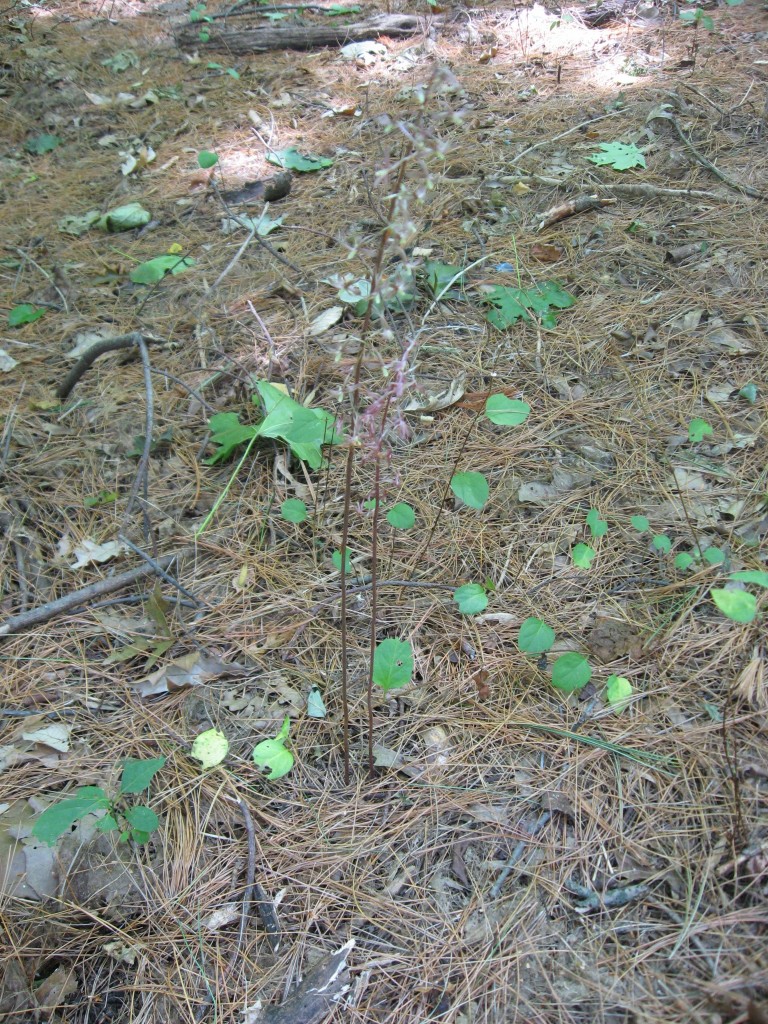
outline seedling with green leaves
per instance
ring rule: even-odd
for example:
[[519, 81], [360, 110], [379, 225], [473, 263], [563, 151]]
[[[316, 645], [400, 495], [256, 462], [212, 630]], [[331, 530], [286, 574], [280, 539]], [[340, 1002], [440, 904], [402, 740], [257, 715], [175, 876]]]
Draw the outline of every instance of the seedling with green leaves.
[[150, 759], [136, 759], [128, 758], [124, 761], [120, 781], [115, 793], [111, 797], [102, 787], [94, 786], [79, 787], [74, 796], [57, 802], [44, 810], [35, 823], [32, 833], [36, 838], [50, 846], [54, 845], [60, 837], [68, 833], [76, 823], [89, 815], [99, 815], [96, 828], [101, 833], [118, 832], [120, 842], [132, 841], [139, 845], [147, 842], [159, 823], [156, 813], [149, 806], [127, 802], [126, 797], [140, 794], [147, 790], [154, 776], [165, 765], [165, 757]]
[[305, 407], [274, 385], [264, 380], [256, 381], [257, 392], [251, 397], [254, 404], [262, 403], [266, 414], [260, 422], [253, 424], [241, 424], [237, 413], [231, 412], [216, 413], [208, 422], [212, 433], [211, 441], [218, 447], [213, 456], [206, 460], [206, 464], [212, 465], [228, 458], [242, 445], [247, 445], [246, 456], [250, 451], [255, 441], [260, 438], [271, 438], [285, 442], [298, 460], [307, 462], [312, 469], [318, 470], [322, 464], [321, 447], [340, 443], [341, 436], [336, 433], [334, 416], [324, 410]]
[[555, 281], [545, 281], [526, 289], [519, 287], [496, 285], [485, 287], [482, 291], [483, 301], [492, 307], [486, 314], [486, 320], [498, 329], [505, 330], [519, 321], [531, 322], [536, 318], [544, 329], [553, 329], [557, 323], [555, 311], [570, 308], [577, 301]]

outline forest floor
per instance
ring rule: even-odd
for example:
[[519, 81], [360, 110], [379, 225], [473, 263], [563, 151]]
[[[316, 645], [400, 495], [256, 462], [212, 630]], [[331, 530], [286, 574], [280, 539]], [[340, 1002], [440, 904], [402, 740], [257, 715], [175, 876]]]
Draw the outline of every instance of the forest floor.
[[[4, 1022], [351, 1024], [664, 1024], [768, 1021], [768, 692], [765, 675], [768, 142], [768, 12], [758, 4], [685, 8], [561, 8], [522, 4], [386, 12], [424, 16], [410, 37], [376, 36], [365, 45], [243, 54], [222, 49], [221, 32], [337, 25], [383, 13], [327, 3], [306, 10], [201, 5], [145, 0], [55, 0], [4, 4], [0, 71], [2, 202], [0, 382], [0, 526], [2, 533], [0, 752], [1, 1017]], [[255, 429], [281, 393], [339, 423], [339, 444], [290, 449], [291, 432], [324, 420], [298, 410], [266, 438]], [[46, 835], [39, 815], [83, 786], [102, 787], [126, 842], [84, 805]], [[368, 684], [371, 644], [400, 641], [390, 687]], [[271, 750], [294, 765], [270, 779], [251, 753], [289, 721], [289, 734]], [[191, 754], [193, 740], [213, 727], [227, 739], [226, 759], [207, 768]], [[68, 394], [62, 384], [82, 352], [114, 336], [125, 339], [81, 371]], [[371, 283], [386, 313], [366, 316], [364, 294]], [[346, 519], [350, 565], [341, 586]]]

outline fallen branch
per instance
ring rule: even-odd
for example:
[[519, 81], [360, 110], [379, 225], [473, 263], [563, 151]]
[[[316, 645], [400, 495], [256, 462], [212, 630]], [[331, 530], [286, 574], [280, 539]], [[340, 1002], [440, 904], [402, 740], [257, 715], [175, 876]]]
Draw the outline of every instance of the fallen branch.
[[747, 195], [764, 201], [768, 200], [768, 195], [748, 185], [742, 184], [727, 176], [697, 150], [685, 135], [674, 117], [668, 115], [664, 118], [669, 120], [681, 141], [698, 162], [712, 173], [720, 180], [730, 187]]
[[140, 347], [139, 343], [161, 342], [164, 340], [148, 335], [143, 335], [138, 332], [131, 332], [126, 334], [104, 339], [91, 346], [80, 358], [70, 370], [57, 390], [57, 396], [61, 401], [65, 400], [84, 374], [102, 354], [129, 348]]
[[364, 21], [346, 25], [328, 24], [280, 25], [271, 24], [232, 31], [222, 30], [212, 23], [205, 24], [205, 39], [200, 39], [200, 24], [184, 25], [176, 35], [176, 44], [183, 49], [222, 50], [235, 55], [241, 55], [284, 49], [307, 50], [327, 46], [337, 46], [352, 42], [360, 42], [383, 35], [393, 38], [400, 38], [413, 35], [424, 30], [424, 20], [414, 15], [389, 14], [377, 16]]
[[536, 228], [537, 232], [580, 213], [585, 212], [615, 204], [617, 200], [613, 198], [600, 198], [595, 195], [582, 195], [550, 209], [541, 215], [541, 219]]
[[[155, 572], [155, 565], [145, 564], [117, 576], [104, 579], [52, 601], [9, 618], [0, 624], [0, 638], [21, 632], [46, 622], [61, 614], [72, 611], [96, 598], [113, 593], [146, 576]], [[195, 548], [186, 548], [175, 554], [166, 555], [156, 561], [156, 565], [164, 570], [177, 559], [193, 553]]]

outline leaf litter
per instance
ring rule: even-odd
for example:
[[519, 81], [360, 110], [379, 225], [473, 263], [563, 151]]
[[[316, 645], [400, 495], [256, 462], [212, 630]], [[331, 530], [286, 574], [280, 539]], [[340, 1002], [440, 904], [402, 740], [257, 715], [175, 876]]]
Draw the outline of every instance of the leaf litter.
[[[759, 106], [744, 102], [760, 52], [759, 17], [742, 6], [712, 13], [740, 57], [660, 9], [664, 31], [637, 17], [594, 28], [576, 12], [571, 23], [534, 4], [446, 28], [427, 46], [387, 37], [338, 51], [169, 60], [156, 44], [157, 16], [117, 2], [103, 25], [82, 0], [40, 45], [24, 15], [9, 35], [6, 230], [21, 246], [4, 254], [5, 309], [24, 308], [4, 336], [1, 530], [8, 550], [1, 601], [7, 617], [135, 565], [118, 537], [143, 445], [128, 459], [130, 440], [147, 433], [142, 362], [114, 357], [94, 364], [64, 406], [54, 396], [72, 356], [139, 323], [164, 342], [151, 350], [155, 419], [145, 504], [121, 528], [151, 558], [184, 545], [228, 489], [194, 554], [159, 579], [161, 605], [144, 580], [4, 640], [0, 840], [3, 907], [13, 940], [3, 959], [0, 1012], [84, 1020], [84, 999], [110, 978], [110, 1021], [182, 1019], [200, 1012], [210, 985], [222, 1021], [307, 1019], [329, 1007], [306, 1001], [312, 972], [340, 998], [339, 1014], [369, 1022], [623, 1020], [757, 1019], [767, 999], [759, 948], [765, 881], [765, 649], [755, 612], [765, 600], [753, 577], [765, 564], [764, 404], [764, 204], [727, 183], [765, 187], [766, 139]], [[253, 437], [255, 381], [285, 383], [298, 404], [343, 418], [359, 353], [363, 394], [374, 396], [403, 336], [422, 339], [415, 379], [402, 394], [403, 428], [384, 476], [383, 513], [403, 502], [415, 512], [408, 532], [383, 525], [387, 578], [445, 584], [381, 590], [378, 640], [413, 636], [419, 651], [408, 688], [383, 692], [375, 705], [375, 778], [354, 749], [355, 784], [345, 789], [340, 763], [338, 552], [345, 455], [311, 441], [313, 468], [271, 436], [252, 460], [204, 465], [207, 420], [224, 413]], [[436, 110], [448, 157], [413, 214], [418, 238], [403, 249], [414, 276], [392, 282], [393, 302], [362, 351], [360, 314], [388, 204], [377, 166], [392, 136], [380, 116], [416, 123]], [[121, 757], [150, 758], [169, 757], [150, 798], [162, 824], [143, 852], [80, 825], [52, 851], [29, 839], [36, 815], [56, 798], [115, 777]], [[371, 514], [361, 512], [350, 537], [358, 593], [349, 594], [351, 712], [363, 743]], [[257, 815], [255, 876], [279, 909], [286, 940], [274, 955], [253, 912], [240, 934], [250, 838], [234, 793]], [[585, 651], [593, 657], [589, 697], [551, 689], [552, 662]], [[277, 740], [286, 715], [292, 771], [271, 783], [248, 756], [257, 744]], [[188, 752], [205, 722], [230, 742], [226, 759], [202, 772]], [[515, 644], [522, 623], [535, 615], [558, 634], [551, 649], [528, 655]], [[491, 481], [488, 495], [464, 488], [469, 501], [438, 503], [450, 476], [474, 471]], [[425, 105], [433, 60], [451, 64], [460, 87]], [[489, 602], [482, 615], [462, 614], [451, 592], [478, 585]], [[294, 186], [261, 210], [274, 165], [295, 170]], [[355, 509], [371, 498], [372, 465], [357, 464], [352, 482]], [[246, 219], [218, 204], [219, 181], [237, 201], [258, 201]], [[288, 498], [307, 502], [307, 519], [284, 521], [278, 511]], [[491, 395], [504, 395], [499, 423], [481, 416]], [[343, 303], [322, 279], [358, 286]], [[595, 550], [590, 569], [573, 565], [574, 548]], [[526, 424], [508, 425], [518, 401], [531, 408]], [[543, 210], [572, 213], [537, 232]], [[683, 575], [671, 560], [680, 551], [695, 559]], [[697, 559], [698, 549], [718, 548], [725, 562]], [[196, 5], [202, 19], [232, 5]], [[692, 420], [713, 428], [692, 443]], [[306, 707], [321, 692], [324, 717]], [[218, 157], [202, 174], [198, 153]], [[141, 86], [129, 79], [139, 53]], [[723, 618], [717, 600], [745, 621]], [[651, 542], [668, 536], [669, 557]]]

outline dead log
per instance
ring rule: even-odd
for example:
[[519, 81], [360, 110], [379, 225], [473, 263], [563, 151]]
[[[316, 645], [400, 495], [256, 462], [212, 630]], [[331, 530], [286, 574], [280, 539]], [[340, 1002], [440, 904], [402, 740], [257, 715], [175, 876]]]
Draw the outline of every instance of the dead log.
[[[176, 43], [182, 49], [214, 50], [239, 55], [285, 49], [306, 50], [328, 46], [337, 46], [384, 36], [393, 38], [410, 36], [425, 30], [424, 20], [414, 15], [385, 14], [348, 25], [321, 24], [289, 25], [267, 25], [229, 30], [217, 27], [216, 22], [187, 24], [176, 33]], [[205, 41], [200, 39], [201, 24], [204, 28]]]

